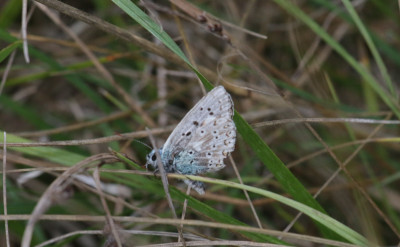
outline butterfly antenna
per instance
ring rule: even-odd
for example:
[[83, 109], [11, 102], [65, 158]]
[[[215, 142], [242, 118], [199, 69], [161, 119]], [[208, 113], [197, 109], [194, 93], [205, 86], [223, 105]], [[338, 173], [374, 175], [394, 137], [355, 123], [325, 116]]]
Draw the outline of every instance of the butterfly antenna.
[[136, 142], [137, 142], [141, 144], [142, 144], [147, 147], [151, 150], [154, 149], [145, 143], [141, 141], [134, 139], [132, 140]]

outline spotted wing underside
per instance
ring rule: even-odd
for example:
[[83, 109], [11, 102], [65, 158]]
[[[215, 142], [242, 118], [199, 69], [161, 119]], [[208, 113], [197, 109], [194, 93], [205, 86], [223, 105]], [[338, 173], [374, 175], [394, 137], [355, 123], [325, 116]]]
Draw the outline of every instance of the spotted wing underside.
[[[236, 135], [235, 126], [232, 120], [233, 112], [233, 101], [222, 85], [213, 89], [196, 104], [185, 116], [170, 135], [163, 147], [162, 158], [163, 161], [173, 161], [179, 153], [183, 152], [189, 148], [196, 152], [196, 159], [199, 165], [207, 166], [209, 158], [215, 158], [219, 161], [223, 155], [217, 154], [218, 148], [224, 146], [224, 141], [228, 138], [232, 144], [229, 144], [231, 148], [227, 149], [228, 153], [232, 151], [235, 141], [230, 137], [224, 137], [223, 134], [227, 134], [223, 127], [228, 124], [231, 130], [233, 129]], [[217, 130], [217, 135], [220, 135], [220, 140], [213, 139], [213, 130]], [[211, 156], [202, 150], [209, 150], [212, 154]]]

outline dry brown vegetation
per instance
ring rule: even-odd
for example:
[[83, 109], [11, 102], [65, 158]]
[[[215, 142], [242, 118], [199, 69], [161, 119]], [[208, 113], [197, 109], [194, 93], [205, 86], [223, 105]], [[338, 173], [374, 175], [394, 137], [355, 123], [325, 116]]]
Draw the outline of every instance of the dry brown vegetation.
[[[398, 245], [400, 241], [399, 124], [400, 111], [398, 87], [400, 59], [399, 7], [395, 1], [284, 1], [147, 1], [135, 2], [147, 15], [140, 20], [151, 20], [149, 27], [137, 22], [126, 13], [140, 14], [136, 10], [120, 8], [114, 1], [70, 1], [40, 0], [28, 2], [25, 57], [21, 33], [21, 1], [0, 2], [0, 56], [2, 80], [0, 87], [0, 127], [7, 134], [1, 137], [3, 166], [0, 246], [34, 246], [47, 241], [57, 242], [59, 246], [148, 246], [162, 243], [166, 246], [267, 246], [284, 245], [307, 246]], [[237, 114], [234, 119], [238, 129], [237, 146], [221, 172], [205, 175], [208, 189], [203, 197], [191, 191], [189, 197], [179, 175], [169, 175], [170, 188], [167, 196], [159, 177], [143, 167], [150, 143], [149, 134], [161, 146], [177, 123], [204, 94], [209, 85], [188, 66], [188, 60], [212, 85], [223, 85], [232, 96]], [[169, 46], [179, 46], [188, 58], [186, 62]], [[166, 37], [157, 40], [150, 32], [169, 35], [173, 42]]]

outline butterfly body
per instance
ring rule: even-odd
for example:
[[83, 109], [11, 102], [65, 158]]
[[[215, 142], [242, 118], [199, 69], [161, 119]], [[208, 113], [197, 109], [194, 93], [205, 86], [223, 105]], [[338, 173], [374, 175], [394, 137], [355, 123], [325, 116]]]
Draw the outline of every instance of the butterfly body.
[[[176, 173], [190, 175], [197, 175], [217, 171], [225, 167], [223, 161], [234, 149], [236, 138], [236, 128], [232, 118], [234, 112], [232, 99], [223, 87], [219, 86], [212, 90], [197, 103], [181, 121], [171, 134], [164, 145], [159, 151], [162, 163], [164, 168], [167, 173]], [[191, 186], [200, 194], [204, 194], [204, 186], [201, 182], [186, 180], [184, 182]], [[147, 155], [147, 161], [146, 166], [150, 165], [157, 170], [157, 158], [154, 150]]]

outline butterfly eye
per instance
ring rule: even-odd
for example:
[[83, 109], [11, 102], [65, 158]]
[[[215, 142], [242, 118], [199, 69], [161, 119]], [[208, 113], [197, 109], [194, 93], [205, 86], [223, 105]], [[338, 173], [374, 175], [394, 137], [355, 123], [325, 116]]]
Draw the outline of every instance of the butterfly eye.
[[151, 157], [152, 161], [155, 161], [157, 158], [155, 154]]

